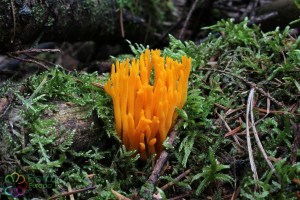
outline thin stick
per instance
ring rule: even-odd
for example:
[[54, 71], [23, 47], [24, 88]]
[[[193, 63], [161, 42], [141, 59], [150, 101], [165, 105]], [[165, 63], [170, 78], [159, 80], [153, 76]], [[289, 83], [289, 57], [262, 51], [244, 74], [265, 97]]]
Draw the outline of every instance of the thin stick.
[[[219, 118], [222, 120], [226, 127], [229, 131], [230, 133], [232, 130], [227, 123], [220, 114], [216, 112]], [[233, 137], [235, 141], [240, 148], [244, 148], [243, 147], [240, 143], [238, 139], [238, 136], [237, 135], [233, 135]]]
[[54, 53], [59, 52], [59, 53], [61, 52], [60, 49], [26, 49], [28, 50], [23, 50], [11, 52], [9, 53], [16, 55], [27, 53], [40, 53], [49, 52]]
[[[72, 192], [73, 191], [72, 187], [70, 183], [67, 183], [67, 187], [69, 192]], [[72, 193], [70, 196], [69, 194], [70, 200], [75, 200], [74, 197], [74, 196]]]
[[[155, 185], [158, 180], [160, 174], [167, 161], [169, 154], [166, 150], [163, 150], [160, 155], [157, 161], [149, 178], [148, 179], [146, 184]], [[176, 131], [173, 129], [170, 134], [169, 139], [168, 141], [169, 145], [172, 145], [176, 137]], [[147, 189], [143, 192], [149, 195], [152, 195], [152, 191], [149, 189]]]
[[104, 86], [100, 83], [94, 82], [90, 84], [92, 84], [92, 85], [101, 89], [104, 90]]
[[188, 21], [190, 20], [192, 14], [195, 9], [196, 6], [198, 2], [198, 0], [194, 1], [194, 2], [189, 12], [185, 21], [182, 29], [181, 30], [179, 37], [179, 39], [183, 39], [182, 36], [183, 38], [183, 34], [186, 29]]
[[120, 8], [120, 23], [121, 35], [123, 39], [125, 36], [124, 26], [123, 21], [123, 8]]
[[[163, 167], [165, 164], [169, 155], [169, 153], [165, 150], [163, 150], [155, 165], [151, 175], [148, 180], [151, 184], [155, 184], [156, 183], [163, 168]], [[172, 145], [176, 137], [176, 132], [177, 131], [173, 130], [172, 131], [170, 134], [169, 141], [168, 141], [170, 145]]]
[[11, 5], [13, 20], [13, 35], [11, 39], [11, 43], [14, 43], [15, 36], [16, 30], [16, 18], [14, 2], [13, 0], [10, 1]]
[[123, 195], [112, 189], [111, 190], [112, 192], [118, 200], [132, 200], [128, 198]]
[[76, 190], [75, 190], [68, 192], [64, 192], [58, 195], [55, 195], [49, 198], [49, 200], [52, 200], [60, 198], [58, 197], [68, 196], [79, 193], [84, 192], [89, 190], [93, 190], [96, 189], [96, 186], [91, 187], [85, 188], [84, 188]]
[[[191, 171], [191, 169], [189, 169], [187, 170], [175, 178], [175, 181], [178, 181], [187, 176]], [[175, 184], [173, 181], [170, 182], [161, 187], [162, 190], [164, 190], [170, 187]]]
[[240, 186], [236, 189], [235, 190], [230, 199], [230, 200], [234, 200], [237, 199], [238, 196], [240, 192], [241, 187]]
[[232, 130], [228, 130], [230, 131], [224, 135], [224, 139], [225, 138], [229, 136], [235, 135], [237, 133], [242, 129], [242, 125], [239, 126]]
[[19, 60], [25, 62], [32, 63], [42, 67], [48, 70], [50, 70], [50, 68], [43, 64], [35, 60], [31, 59], [26, 59], [15, 56], [9, 53], [8, 52], [8, 56], [17, 60]]

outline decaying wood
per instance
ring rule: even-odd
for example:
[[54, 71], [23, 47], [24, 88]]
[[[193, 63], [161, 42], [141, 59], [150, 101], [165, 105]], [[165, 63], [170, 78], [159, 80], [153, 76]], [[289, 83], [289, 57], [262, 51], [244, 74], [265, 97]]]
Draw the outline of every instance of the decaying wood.
[[[65, 102], [54, 102], [57, 108], [57, 112], [49, 111], [50, 112], [45, 111], [43, 117], [46, 118], [52, 119], [58, 122], [56, 126], [57, 133], [59, 133], [61, 128], [62, 129], [75, 131], [74, 139], [71, 148], [77, 151], [85, 150], [90, 148], [92, 146], [98, 146], [101, 144], [100, 137], [100, 128], [99, 123], [97, 123], [98, 119], [94, 116], [87, 118], [87, 109], [84, 107], [78, 105], [72, 104]], [[65, 138], [60, 138], [62, 142]]]
[[49, 0], [38, 2], [34, 0], [20, 1], [2, 0], [0, 4], [0, 46], [2, 50], [13, 50], [18, 48], [20, 44], [31, 44], [35, 41], [72, 41], [79, 40], [83, 38], [89, 39], [90, 38], [109, 34], [115, 26], [112, 25], [116, 22], [115, 15], [115, 3], [112, 1], [91, 1], [92, 3], [88, 3], [89, 1], [51, 1]]
[[[151, 175], [148, 180], [150, 184], [155, 184], [157, 181], [162, 170], [164, 166], [167, 161], [169, 154], [166, 150], [163, 150], [158, 159], [159, 160], [157, 160]], [[169, 145], [173, 145], [173, 143], [176, 137], [176, 131], [174, 130], [172, 130], [170, 134], [169, 140], [168, 141]]]
[[[48, 103], [55, 105], [57, 109], [53, 110], [45, 110], [42, 115], [40, 119], [50, 119], [56, 121], [55, 128], [55, 133], [59, 139], [57, 140], [55, 145], [58, 145], [66, 140], [69, 135], [63, 134], [67, 131], [68, 133], [74, 132], [73, 142], [71, 148], [76, 151], [82, 151], [88, 149], [92, 146], [96, 146], [107, 145], [101, 143], [101, 125], [99, 121], [96, 116], [87, 117], [87, 109], [84, 107], [66, 102], [60, 101], [54, 101]], [[23, 135], [23, 141], [22, 143], [24, 149], [29, 142], [28, 138], [29, 138], [28, 131], [18, 124], [24, 120], [22, 113], [27, 108], [24, 106], [17, 106], [7, 111], [1, 120], [3, 120], [9, 124], [12, 132], [17, 132]]]
[[[161, 173], [163, 168], [168, 160], [169, 154], [166, 150], [163, 150], [160, 155], [156, 162], [151, 174], [149, 178], [145, 184], [156, 185], [157, 182]], [[176, 138], [176, 131], [173, 129], [170, 133], [168, 143], [172, 146]], [[144, 191], [147, 195], [151, 195], [152, 194], [152, 190], [151, 192], [148, 188]], [[154, 196], [153, 199], [156, 199]]]
[[[22, 45], [37, 43], [45, 41], [54, 41], [58, 42], [63, 41], [72, 41], [92, 40], [100, 42], [116, 42], [123, 38], [121, 37], [119, 19], [119, 12], [117, 4], [117, 1], [111, 0], [106, 1], [86, 0], [81, 1], [77, 0], [71, 1], [63, 0], [59, 1], [47, 0], [43, 1], [29, 0], [25, 1], [3, 0], [0, 3], [0, 52], [14, 51], [20, 49]], [[135, 35], [135, 39], [138, 39], [140, 35], [144, 40], [143, 29], [139, 29], [139, 36], [131, 26], [132, 31], [126, 31], [126, 38], [130, 39]], [[128, 22], [126, 25], [126, 20], [124, 20], [124, 27], [126, 30]]]
[[[155, 46], [159, 45], [168, 34], [175, 35], [179, 33], [178, 30], [182, 30], [181, 36], [187, 39], [185, 36], [190, 35], [190, 29], [199, 29], [193, 24], [198, 24], [202, 19], [208, 9], [207, 8], [211, 6], [213, 1], [206, 0], [195, 3], [191, 10], [190, 1], [184, 0], [172, 0], [174, 6], [171, 10], [165, 3], [161, 3], [162, 10], [155, 10], [154, 8], [157, 3], [150, 1], [140, 1], [139, 6], [144, 8], [147, 14], [136, 13], [143, 16], [135, 16], [135, 13], [120, 7], [118, 1], [114, 0], [75, 0], [71, 1], [65, 0], [46, 0], [42, 1], [32, 0], [21, 1], [11, 0], [0, 0], [0, 53], [13, 52], [23, 48], [34, 47], [38, 44], [45, 42], [59, 42], [66, 41], [70, 42], [87, 41], [92, 40], [99, 43], [120, 44], [126, 39], [138, 43], [150, 44], [156, 41]], [[165, 21], [157, 18], [161, 15], [165, 15]], [[194, 21], [192, 18], [191, 13], [197, 17]], [[192, 19], [186, 20], [185, 25], [183, 23], [187, 17]]]

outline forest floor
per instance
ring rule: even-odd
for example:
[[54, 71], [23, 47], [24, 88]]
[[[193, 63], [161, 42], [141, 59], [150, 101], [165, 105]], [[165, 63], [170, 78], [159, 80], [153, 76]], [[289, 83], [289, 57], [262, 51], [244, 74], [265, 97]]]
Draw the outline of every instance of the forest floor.
[[[127, 42], [123, 44], [96, 46], [94, 42], [66, 43], [46, 43], [44, 50], [20, 52], [17, 60], [11, 60], [14, 55], [0, 56], [0, 187], [1, 199], [23, 198], [28, 199], [211, 199], [300, 199], [300, 164], [299, 159], [300, 125], [300, 41], [298, 28], [287, 27], [264, 30], [256, 24], [249, 10], [257, 4], [242, 4], [232, 0], [230, 5], [222, 1], [216, 1], [213, 9], [232, 7], [226, 13], [227, 17], [233, 17], [237, 20], [228, 19], [206, 22], [206, 27], [200, 31], [187, 26], [181, 29], [186, 34], [168, 35], [166, 45], [156, 46], [160, 48], [162, 55], [180, 61], [184, 55], [192, 59], [192, 66], [189, 78], [187, 98], [184, 108], [175, 110], [180, 117], [170, 131], [160, 157], [150, 156], [143, 161], [135, 151], [128, 151], [116, 133], [112, 98], [102, 89], [110, 76], [111, 63], [128, 59], [138, 58], [150, 46]], [[249, 18], [244, 19], [247, 9]], [[181, 35], [183, 39], [177, 39]]]

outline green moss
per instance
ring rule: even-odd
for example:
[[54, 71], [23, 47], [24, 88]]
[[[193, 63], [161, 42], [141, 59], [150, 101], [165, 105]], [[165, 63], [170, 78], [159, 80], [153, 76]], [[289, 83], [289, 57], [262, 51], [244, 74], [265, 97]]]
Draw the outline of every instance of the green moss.
[[[204, 199], [208, 196], [220, 197], [235, 192], [235, 188], [231, 183], [233, 177], [236, 181], [236, 187], [241, 187], [241, 199], [293, 199], [295, 193], [300, 187], [291, 181], [295, 178], [300, 179], [299, 169], [300, 163], [290, 163], [295, 131], [290, 121], [300, 123], [299, 110], [294, 112], [285, 108], [291, 108], [299, 102], [299, 38], [290, 38], [288, 28], [264, 33], [257, 27], [249, 27], [246, 20], [238, 24], [224, 20], [207, 29], [212, 32], [204, 42], [198, 45], [190, 41], [183, 42], [170, 36], [170, 45], [163, 50], [163, 54], [179, 59], [185, 54], [193, 58], [193, 67], [189, 81], [189, 90], [186, 104], [182, 110], [178, 112], [183, 121], [176, 125], [177, 136], [174, 146], [166, 149], [169, 153], [168, 166], [155, 186], [148, 183], [147, 180], [153, 170], [152, 166], [153, 158], [144, 162], [138, 161], [138, 156], [133, 152], [128, 152], [115, 137], [115, 131], [111, 98], [91, 83], [95, 82], [105, 83], [106, 75], [99, 79], [98, 74], [74, 73], [67, 73], [58, 68], [30, 77], [26, 83], [27, 93], [13, 92], [19, 102], [11, 106], [16, 107], [15, 117], [16, 129], [11, 133], [7, 124], [1, 124], [1, 145], [0, 152], [7, 155], [2, 160], [16, 159], [10, 167], [25, 173], [31, 172], [35, 174], [50, 173], [57, 181], [54, 189], [46, 190], [35, 190], [30, 193], [42, 196], [58, 194], [70, 184], [74, 188], [85, 188], [93, 185], [97, 188], [89, 192], [78, 194], [76, 199], [99, 198], [113, 199], [111, 188], [128, 197], [135, 198], [136, 194], [145, 191], [153, 191], [172, 181], [172, 189], [158, 190], [169, 198], [188, 193], [190, 198]], [[59, 101], [74, 103], [86, 111], [84, 117], [89, 117], [96, 112], [106, 134], [98, 133], [103, 145], [92, 147], [85, 151], [74, 151], [71, 147], [75, 133], [63, 127], [57, 132], [55, 128], [57, 121], [40, 117], [45, 111], [54, 112], [59, 108], [52, 101]], [[247, 102], [249, 91], [254, 83], [256, 87], [254, 115], [257, 123], [256, 127], [263, 145], [269, 157], [279, 160], [273, 163], [277, 175], [269, 168], [260, 152], [254, 139], [252, 139], [253, 153], [259, 176], [259, 182], [253, 181], [244, 134]], [[232, 136], [224, 138], [225, 134], [240, 126], [239, 135], [241, 146], [236, 143]], [[146, 48], [142, 45], [131, 45], [133, 52], [139, 54]], [[0, 89], [0, 94], [6, 94], [11, 85], [7, 82], [7, 86]], [[174, 179], [188, 169], [192, 170], [180, 180]], [[29, 134], [25, 140], [19, 129], [23, 127]], [[95, 174], [92, 179], [87, 179], [87, 174]], [[151, 194], [145, 192], [145, 198], [152, 198]], [[278, 105], [277, 101], [283, 102], [285, 106]], [[273, 98], [268, 100], [266, 92]], [[255, 184], [261, 189], [255, 191]], [[267, 108], [272, 112], [266, 115]], [[299, 160], [299, 151], [295, 157]]]
[[45, 13], [48, 12], [46, 7], [41, 6], [37, 5], [35, 6], [31, 9], [32, 13], [32, 16], [34, 16], [34, 19], [37, 25], [42, 25], [45, 21]]
[[[192, 181], [201, 177], [203, 173], [208, 173], [207, 163], [208, 146], [212, 146], [215, 151], [216, 159], [220, 162], [218, 166], [229, 164], [230, 168], [224, 178], [223, 183], [217, 183], [212, 179], [208, 182], [209, 176], [198, 182], [197, 191], [206, 186], [206, 190], [201, 194], [196, 192], [194, 198], [201, 198], [220, 187], [232, 190], [225, 182], [232, 174], [239, 180], [243, 198], [250, 199], [264, 199], [293, 198], [293, 191], [300, 189], [291, 182], [292, 178], [286, 174], [291, 174], [295, 177], [300, 178], [299, 171], [293, 169], [300, 167], [299, 163], [292, 165], [282, 160], [284, 170], [279, 170], [278, 163], [274, 163], [277, 175], [285, 177], [285, 181], [274, 174], [267, 164], [256, 145], [255, 140], [251, 140], [254, 147], [254, 157], [260, 179], [259, 185], [262, 190], [255, 193], [253, 189], [254, 183], [248, 159], [248, 151], [237, 146], [232, 137], [224, 138], [225, 134], [229, 132], [224, 123], [215, 113], [218, 113], [232, 130], [242, 124], [241, 132], [245, 130], [245, 112], [249, 90], [253, 84], [267, 92], [276, 100], [284, 103], [285, 107], [278, 105], [276, 101], [271, 100], [269, 109], [275, 111], [282, 111], [282, 114], [270, 114], [262, 118], [265, 112], [254, 111], [255, 120], [260, 122], [256, 125], [265, 150], [269, 156], [286, 160], [290, 158], [294, 134], [290, 120], [300, 121], [299, 114], [287, 112], [286, 108], [299, 101], [299, 96], [295, 96], [299, 91], [295, 82], [300, 79], [298, 60], [298, 54], [299, 38], [290, 38], [289, 33], [289, 28], [282, 30], [278, 29], [264, 34], [257, 26], [249, 27], [246, 20], [236, 25], [230, 20], [222, 20], [215, 25], [207, 28], [212, 32], [202, 44], [196, 45], [192, 42], [184, 42], [177, 40], [171, 36], [170, 46], [164, 50], [164, 54], [179, 59], [185, 54], [193, 58], [193, 70], [190, 76], [190, 89], [187, 102], [184, 108], [188, 117], [181, 125], [182, 127], [180, 147], [175, 153], [178, 163], [172, 166], [179, 169], [181, 165], [194, 169], [194, 172], [204, 172], [197, 175], [191, 173]], [[255, 108], [268, 109], [266, 94], [256, 89]], [[233, 114], [227, 114], [231, 110], [241, 110]], [[245, 137], [241, 134], [242, 142], [245, 146]], [[243, 157], [235, 152], [243, 151]], [[239, 164], [242, 160], [246, 160], [246, 164]], [[189, 178], [183, 183], [191, 183]], [[241, 168], [243, 172], [233, 171]], [[215, 173], [211, 178], [219, 175]]]

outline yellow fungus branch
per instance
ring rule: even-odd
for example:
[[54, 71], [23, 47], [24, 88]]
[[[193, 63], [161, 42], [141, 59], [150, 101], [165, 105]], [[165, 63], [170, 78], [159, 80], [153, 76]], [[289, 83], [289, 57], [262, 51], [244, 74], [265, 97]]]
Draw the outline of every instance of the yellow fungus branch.
[[[127, 149], [131, 150], [136, 149], [140, 154], [142, 159], [146, 159], [150, 154], [159, 154], [163, 149], [162, 145], [174, 123], [177, 117], [175, 110], [176, 106], [180, 109], [183, 107], [187, 97], [188, 79], [191, 68], [191, 59], [183, 55], [181, 63], [168, 57], [165, 58], [160, 55], [160, 50], [147, 50], [137, 60], [133, 59], [130, 63], [128, 59], [123, 62], [116, 62], [116, 65], [112, 65], [111, 76], [103, 88], [112, 98], [114, 106], [114, 114], [117, 134], [122, 140]], [[153, 77], [155, 83], [150, 84]], [[154, 77], [150, 75], [154, 73]]]

